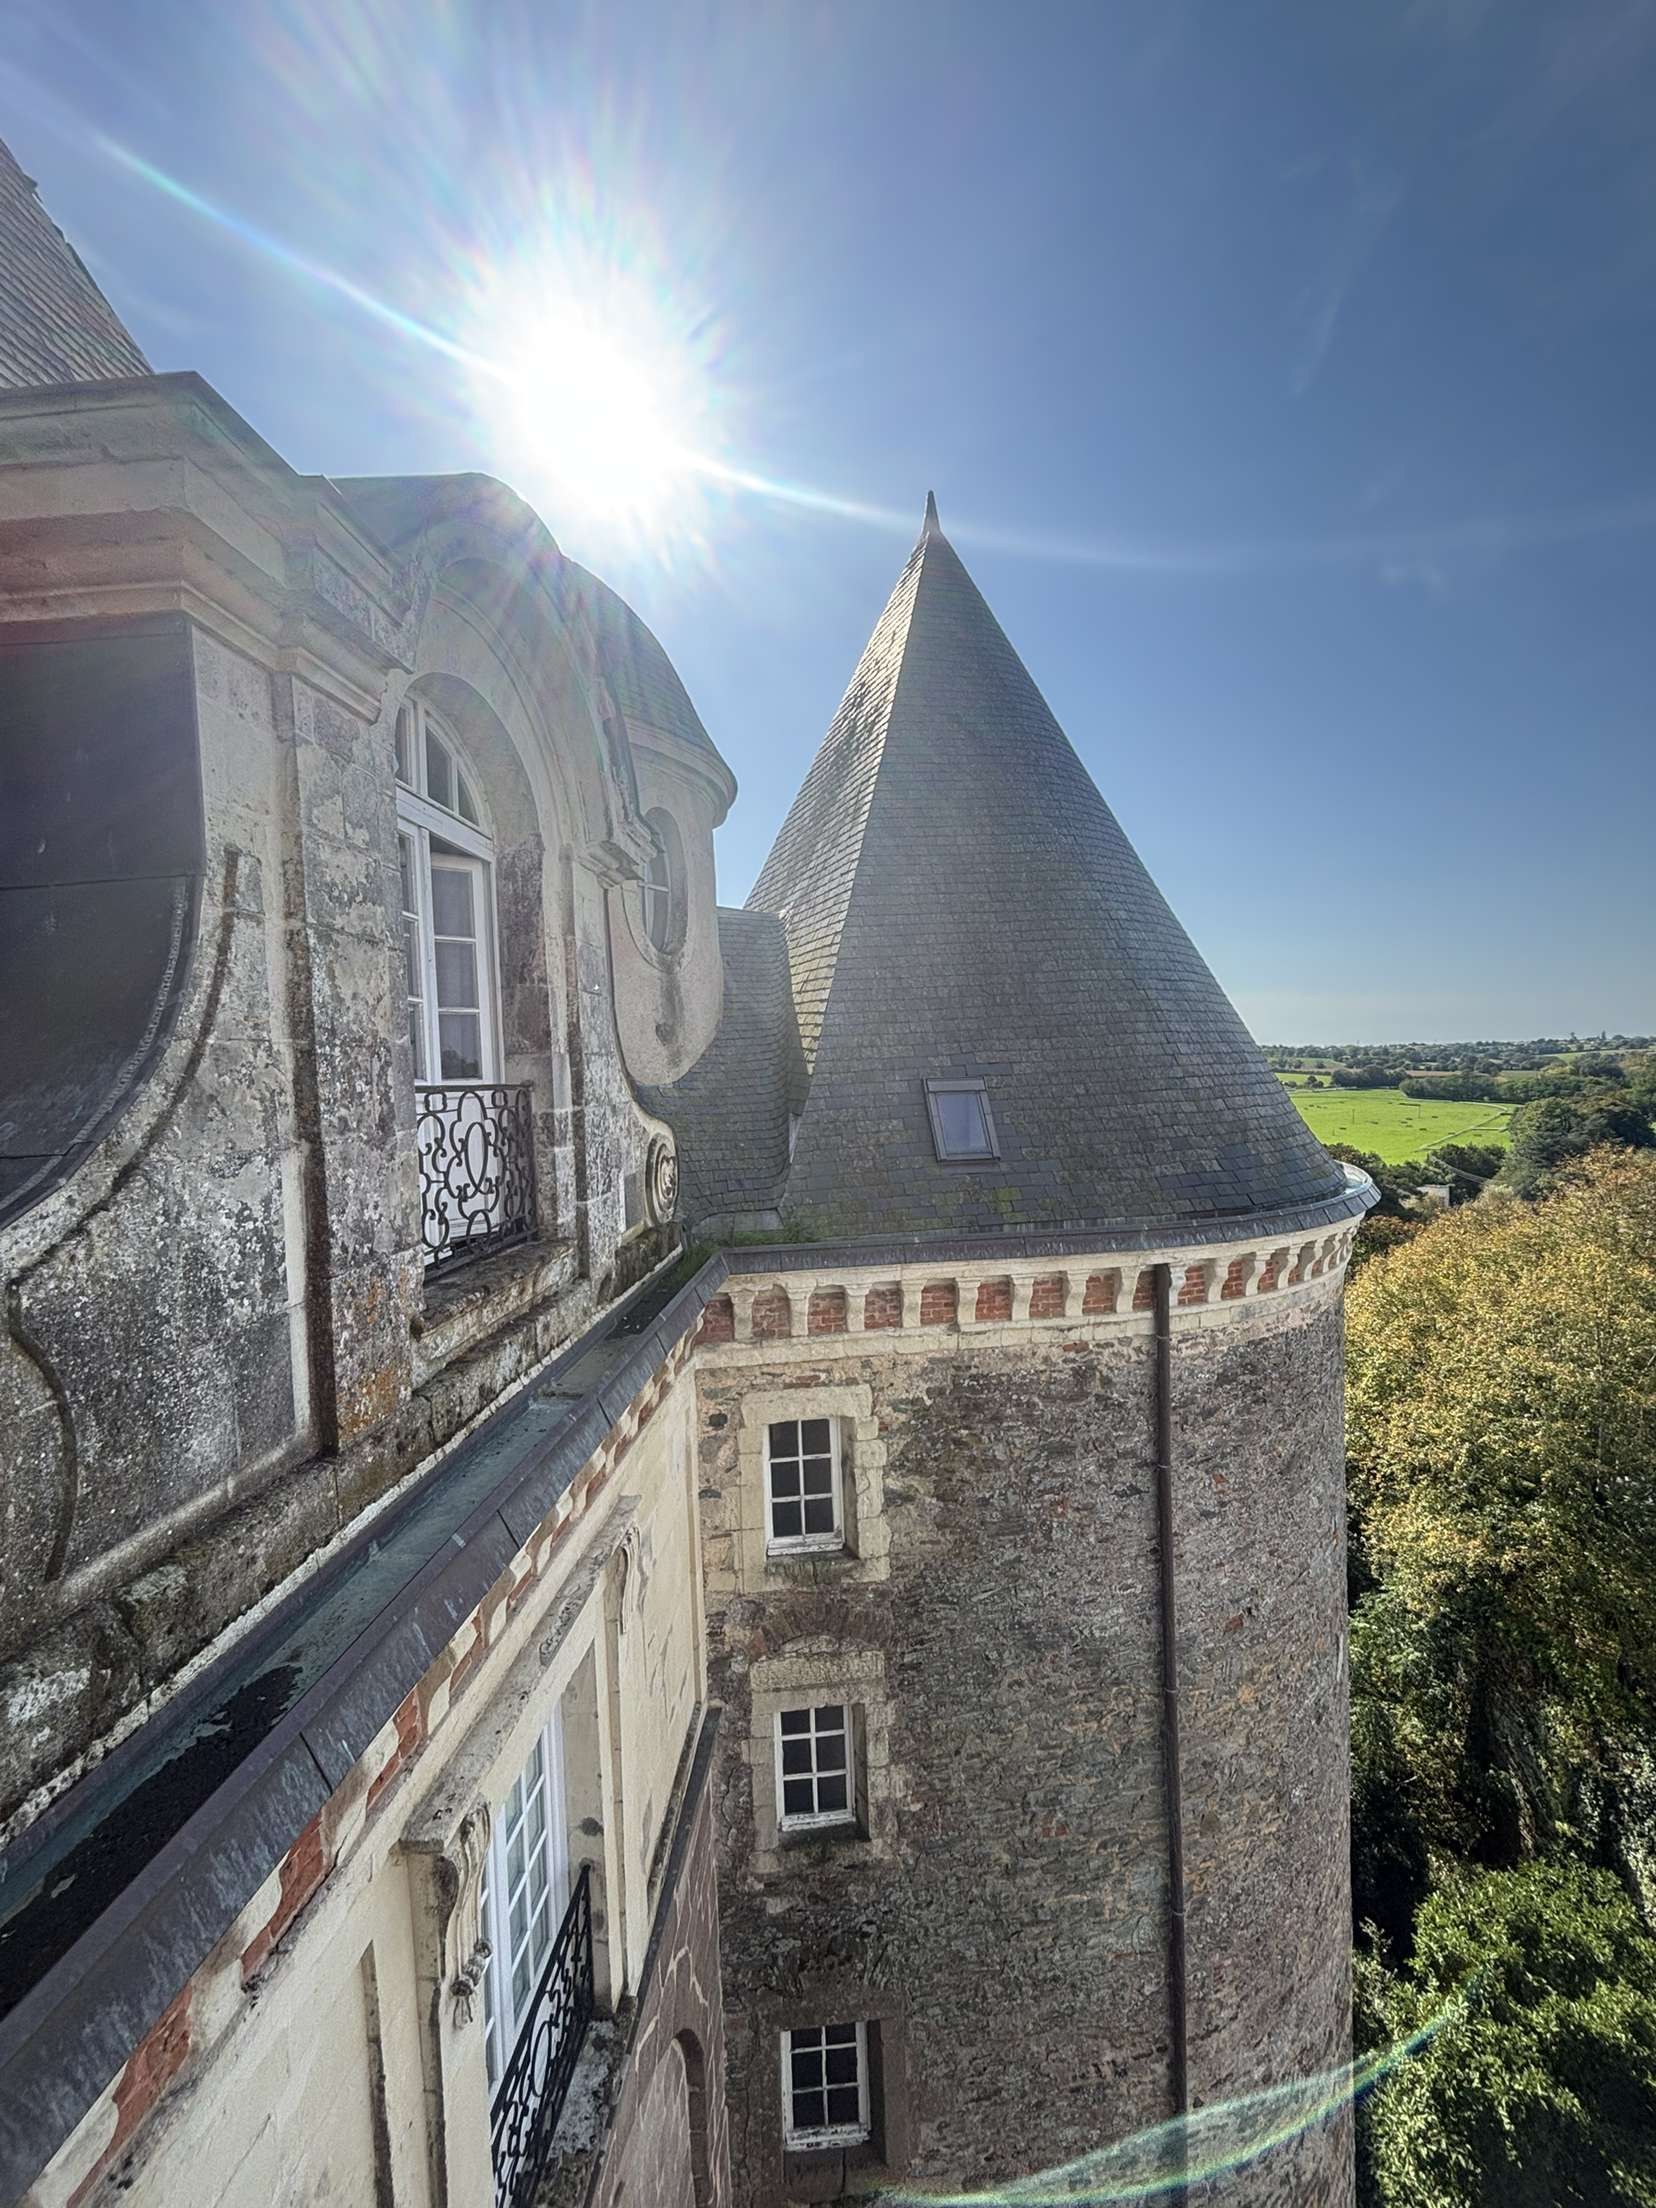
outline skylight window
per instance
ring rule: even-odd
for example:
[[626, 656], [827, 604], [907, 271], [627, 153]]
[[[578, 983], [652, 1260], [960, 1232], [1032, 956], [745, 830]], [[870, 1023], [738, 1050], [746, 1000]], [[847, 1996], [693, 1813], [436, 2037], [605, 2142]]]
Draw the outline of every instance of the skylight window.
[[984, 1083], [980, 1080], [926, 1080], [925, 1087], [936, 1156], [943, 1162], [970, 1162], [996, 1159], [999, 1155], [994, 1122]]

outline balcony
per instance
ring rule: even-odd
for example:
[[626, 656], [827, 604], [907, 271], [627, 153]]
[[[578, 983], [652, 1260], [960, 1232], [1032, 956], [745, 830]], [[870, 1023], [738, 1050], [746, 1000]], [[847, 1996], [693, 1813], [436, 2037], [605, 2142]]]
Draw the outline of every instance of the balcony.
[[491, 2115], [491, 2146], [496, 2208], [532, 2208], [549, 2160], [555, 2131], [594, 2009], [594, 1987], [590, 1865], [583, 1865], [529, 2010], [493, 2100]]
[[528, 1085], [467, 1084], [416, 1085], [416, 1126], [420, 1164], [422, 1241], [427, 1272], [444, 1271], [531, 1239], [536, 1229], [532, 1094]]

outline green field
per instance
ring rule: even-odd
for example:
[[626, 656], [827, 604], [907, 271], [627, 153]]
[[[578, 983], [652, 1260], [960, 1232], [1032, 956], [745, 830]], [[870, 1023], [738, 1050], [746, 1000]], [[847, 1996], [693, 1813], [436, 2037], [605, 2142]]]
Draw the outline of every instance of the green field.
[[1306, 1089], [1292, 1076], [1284, 1084], [1291, 1088], [1297, 1108], [1320, 1141], [1342, 1143], [1394, 1163], [1423, 1158], [1435, 1144], [1447, 1141], [1479, 1143], [1504, 1142], [1512, 1107], [1482, 1102], [1463, 1103], [1412, 1099], [1396, 1089]]

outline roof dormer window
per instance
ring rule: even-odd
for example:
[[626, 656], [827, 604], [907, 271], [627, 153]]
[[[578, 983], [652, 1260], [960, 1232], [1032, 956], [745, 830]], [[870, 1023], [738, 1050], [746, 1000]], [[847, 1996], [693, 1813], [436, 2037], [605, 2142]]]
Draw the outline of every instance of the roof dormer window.
[[998, 1159], [999, 1151], [991, 1108], [983, 1080], [926, 1080], [925, 1088], [936, 1157], [942, 1162], [975, 1162]]

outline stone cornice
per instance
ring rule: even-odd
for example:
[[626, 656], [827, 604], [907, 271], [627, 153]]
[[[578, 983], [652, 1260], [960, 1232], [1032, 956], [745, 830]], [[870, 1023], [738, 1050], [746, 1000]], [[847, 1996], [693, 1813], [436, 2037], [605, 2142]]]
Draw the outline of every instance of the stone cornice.
[[1350, 1219], [1310, 1234], [1273, 1229], [1219, 1242], [1169, 1242], [1158, 1248], [1099, 1240], [1056, 1261], [1052, 1254], [1011, 1254], [988, 1243], [970, 1257], [945, 1249], [884, 1260], [860, 1250], [849, 1264], [830, 1248], [799, 1247], [785, 1266], [765, 1263], [785, 1253], [760, 1249], [728, 1253], [723, 1290], [710, 1298], [698, 1335], [699, 1352], [720, 1363], [823, 1354], [834, 1337], [868, 1339], [870, 1347], [935, 1349], [944, 1337], [999, 1346], [1035, 1335], [1151, 1328], [1153, 1266], [1166, 1262], [1172, 1274], [1175, 1331], [1228, 1324], [1260, 1301], [1281, 1305], [1332, 1291], [1349, 1259], [1358, 1221]]
[[410, 603], [401, 570], [371, 543], [326, 480], [293, 472], [199, 377], [184, 375], [0, 394], [0, 432], [7, 464], [0, 468], [0, 617], [10, 635], [54, 633], [87, 621], [112, 622], [179, 611], [266, 666], [304, 678], [366, 718], [376, 713], [387, 672], [406, 663]]

